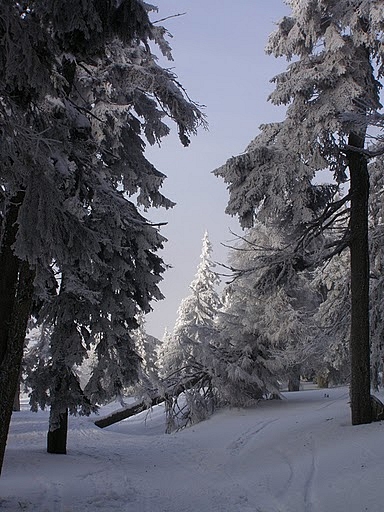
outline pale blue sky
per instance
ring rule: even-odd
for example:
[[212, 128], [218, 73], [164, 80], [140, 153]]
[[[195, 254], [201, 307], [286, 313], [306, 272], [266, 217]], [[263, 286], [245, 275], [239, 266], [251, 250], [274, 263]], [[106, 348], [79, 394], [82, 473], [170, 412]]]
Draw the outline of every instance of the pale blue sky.
[[241, 233], [237, 221], [224, 213], [228, 197], [224, 183], [210, 172], [225, 162], [229, 157], [239, 154], [256, 135], [260, 124], [281, 119], [284, 112], [267, 102], [268, 94], [273, 90], [269, 80], [286, 67], [286, 62], [264, 54], [264, 49], [268, 36], [274, 29], [274, 23], [290, 12], [282, 0], [241, 0], [237, 2], [226, 0], [158, 0], [159, 13], [152, 18], [159, 19], [172, 15], [186, 12], [184, 16], [169, 19], [163, 23], [173, 35], [172, 43], [174, 62], [161, 64], [173, 69], [193, 100], [206, 106], [205, 111], [209, 125], [209, 131], [202, 130], [193, 138], [189, 148], [182, 147], [174, 133], [164, 141], [161, 148], [149, 148], [147, 152], [149, 160], [168, 176], [163, 192], [178, 205], [171, 211], [150, 211], [148, 215], [151, 220], [168, 222], [161, 232], [169, 240], [162, 255], [166, 262], [174, 267], [165, 273], [161, 289], [166, 298], [162, 301], [152, 304], [154, 311], [146, 317], [148, 333], [161, 338], [166, 327], [173, 328], [180, 301], [189, 294], [189, 285], [195, 274], [198, 265], [204, 231], [208, 230], [214, 251], [213, 258], [217, 261], [226, 263], [227, 250], [221, 245], [233, 239], [229, 229]]

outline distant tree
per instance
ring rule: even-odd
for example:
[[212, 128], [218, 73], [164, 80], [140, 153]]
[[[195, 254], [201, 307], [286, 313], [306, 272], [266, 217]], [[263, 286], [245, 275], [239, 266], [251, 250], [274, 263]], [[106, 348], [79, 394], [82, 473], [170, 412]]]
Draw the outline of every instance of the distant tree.
[[[54, 380], [48, 383], [52, 414], [50, 432], [54, 432], [62, 416], [64, 421], [76, 395], [81, 412], [85, 398], [93, 403], [111, 395], [136, 378], [138, 361], [129, 331], [137, 326], [135, 318], [140, 311], [149, 312], [151, 298], [162, 298], [158, 286], [165, 265], [156, 253], [163, 246], [164, 238], [137, 209], [174, 205], [158, 191], [165, 177], [144, 156], [145, 141], [157, 144], [170, 130], [163, 120], [166, 116], [176, 122], [181, 142], [185, 145], [204, 119], [198, 107], [189, 100], [173, 73], [157, 65], [149, 46], [153, 41], [167, 58], [171, 58], [169, 45], [164, 38], [167, 30], [151, 23], [148, 15], [152, 7], [138, 0], [128, 0], [114, 4], [92, 1], [49, 4], [40, 0], [27, 4], [5, 0], [1, 3], [0, 40], [0, 120], [2, 128], [1, 151], [1, 235], [0, 258], [2, 273], [0, 281], [0, 416], [0, 468], [2, 463], [15, 391], [20, 368], [27, 322], [34, 302], [34, 312], [50, 331], [50, 353], [47, 366], [57, 371], [57, 387]], [[97, 362], [86, 393], [79, 388], [73, 372], [73, 364], [79, 365], [91, 344], [95, 344]]]
[[277, 277], [270, 265], [270, 256], [279, 254], [283, 257], [289, 243], [276, 227], [257, 222], [230, 251], [229, 267], [234, 274], [231, 282], [224, 290], [225, 299], [223, 308], [218, 317], [217, 324], [218, 336], [216, 345], [228, 360], [228, 364], [222, 366], [221, 371], [216, 372], [220, 377], [219, 389], [222, 396], [233, 405], [242, 405], [250, 400], [260, 399], [278, 393], [283, 381], [288, 382], [289, 390], [298, 390], [301, 370], [310, 356], [311, 348], [309, 344], [311, 328], [311, 319], [318, 303], [318, 296], [310, 290], [308, 273], [293, 271], [282, 276], [277, 287], [275, 283]]
[[131, 333], [135, 344], [135, 349], [141, 360], [141, 367], [143, 371], [149, 375], [152, 374], [158, 376], [159, 371], [158, 366], [159, 355], [158, 357], [159, 347], [161, 342], [155, 337], [147, 333], [145, 319], [144, 315], [140, 315], [138, 319], [138, 328]]
[[153, 393], [159, 386], [160, 379], [159, 348], [161, 344], [160, 340], [146, 332], [145, 315], [139, 315], [138, 320], [138, 328], [132, 331], [132, 338], [134, 342], [135, 349], [140, 359], [137, 382], [127, 390], [130, 394], [148, 401], [152, 398]]
[[[169, 336], [163, 348], [163, 365], [162, 372], [166, 376], [178, 373], [178, 381], [193, 378], [194, 372], [205, 374], [207, 378], [199, 381], [187, 391], [184, 396], [187, 401], [187, 410], [183, 414], [182, 424], [189, 421], [193, 422], [201, 420], [212, 408], [213, 397], [210, 389], [205, 388], [210, 378], [211, 348], [211, 342], [216, 333], [215, 322], [217, 314], [222, 305], [217, 290], [220, 280], [218, 274], [214, 271], [215, 265], [211, 258], [212, 248], [207, 232], [205, 232], [202, 243], [202, 250], [196, 275], [190, 285], [191, 294], [183, 299], [178, 310], [178, 315], [173, 332]], [[170, 424], [174, 422], [179, 414], [179, 407], [178, 398], [174, 397], [169, 405], [168, 413]]]
[[221, 302], [217, 290], [220, 280], [218, 274], [214, 271], [215, 265], [211, 258], [212, 248], [207, 232], [205, 232], [202, 243], [202, 250], [196, 275], [190, 285], [191, 294], [182, 300], [173, 332], [169, 335], [164, 346], [163, 363], [165, 374], [175, 371], [191, 364], [202, 364], [204, 359], [204, 352], [213, 330], [216, 316], [218, 311], [221, 307]]
[[350, 269], [349, 255], [346, 251], [339, 255], [317, 268], [311, 285], [322, 294], [322, 301], [314, 316], [314, 322], [311, 341], [313, 345], [314, 356], [312, 360], [312, 367], [319, 378], [326, 382], [332, 381], [336, 383], [346, 382], [350, 381], [350, 354], [349, 350], [351, 305], [350, 294]]
[[166, 373], [165, 367], [168, 363], [167, 360], [170, 356], [169, 352], [172, 350], [170, 345], [172, 338], [172, 332], [166, 327], [160, 342], [158, 350], [158, 363], [159, 371], [161, 378], [166, 377], [165, 371]]
[[[273, 79], [276, 87], [270, 98], [273, 103], [288, 105], [286, 118], [283, 122], [263, 125], [260, 134], [248, 147], [245, 153], [230, 160], [215, 172], [228, 183], [230, 195], [227, 212], [238, 216], [244, 226], [252, 225], [254, 218], [290, 218], [293, 250], [289, 259], [295, 269], [309, 268], [349, 247], [351, 271], [351, 330], [350, 343], [351, 365], [351, 402], [352, 424], [370, 423], [372, 416], [370, 397], [369, 288], [368, 218], [369, 179], [365, 149], [367, 128], [371, 113], [380, 108], [379, 94], [383, 65], [381, 46], [384, 1], [368, 2], [360, 0], [322, 0], [318, 2], [293, 0], [288, 2], [292, 9], [292, 15], [283, 19], [269, 39], [267, 51], [277, 57], [284, 56], [289, 60], [296, 58], [284, 72]], [[326, 169], [333, 173], [335, 187], [330, 186], [321, 188], [312, 184], [317, 172]], [[348, 227], [340, 232], [338, 239], [327, 240], [323, 235], [327, 230], [336, 228], [338, 221], [346, 216], [346, 210], [349, 215]], [[342, 197], [333, 195], [349, 178], [351, 190]]]

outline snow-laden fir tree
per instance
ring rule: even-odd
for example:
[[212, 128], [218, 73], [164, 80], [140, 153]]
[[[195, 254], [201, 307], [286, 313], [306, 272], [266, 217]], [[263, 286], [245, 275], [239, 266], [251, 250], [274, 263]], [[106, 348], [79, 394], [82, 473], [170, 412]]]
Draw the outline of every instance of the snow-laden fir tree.
[[[117, 3], [90, 0], [48, 4], [41, 0], [28, 4], [5, 0], [1, 2], [0, 41], [0, 120], [2, 131], [0, 158], [2, 227], [0, 259], [3, 270], [0, 281], [0, 383], [1, 393], [0, 459], [2, 463], [13, 399], [20, 367], [26, 327], [34, 296], [34, 313], [52, 335], [47, 367], [64, 373], [61, 386], [49, 381], [46, 395], [52, 403], [51, 429], [67, 414], [74, 376], [73, 365], [80, 365], [88, 347], [95, 344], [97, 363], [85, 396], [94, 403], [106, 399], [136, 378], [138, 359], [129, 331], [137, 327], [136, 314], [150, 311], [150, 300], [162, 298], [158, 286], [165, 265], [156, 252], [163, 247], [164, 239], [137, 208], [173, 206], [159, 191], [165, 177], [144, 156], [145, 142], [158, 143], [169, 131], [165, 117], [175, 120], [181, 141], [186, 146], [203, 118], [197, 106], [189, 101], [173, 73], [160, 67], [151, 51], [151, 45], [155, 44], [166, 57], [171, 58], [165, 28], [150, 23], [149, 14], [153, 8], [140, 0], [127, 0]], [[85, 397], [79, 392], [79, 408]]]
[[138, 381], [127, 391], [132, 395], [139, 397], [145, 400], [150, 401], [154, 393], [155, 389], [158, 389], [160, 381], [159, 354], [160, 340], [146, 332], [145, 316], [141, 314], [138, 318], [138, 328], [133, 331], [132, 335], [135, 345], [135, 349], [140, 359], [139, 371], [138, 376]]
[[[244, 226], [252, 225], [256, 215], [261, 219], [277, 218], [286, 220], [295, 248], [290, 257], [291, 267], [298, 270], [312, 266], [349, 246], [351, 271], [351, 407], [353, 424], [371, 422], [369, 355], [369, 268], [367, 228], [368, 222], [368, 181], [367, 159], [363, 153], [370, 114], [380, 108], [379, 93], [383, 67], [382, 37], [384, 25], [384, 2], [360, 0], [320, 0], [315, 2], [304, 0], [286, 1], [292, 10], [291, 15], [283, 18], [269, 40], [267, 51], [277, 57], [283, 56], [292, 61], [287, 70], [274, 78], [275, 88], [269, 99], [276, 105], [288, 105], [284, 122], [262, 125], [260, 134], [251, 143], [244, 154], [231, 159], [215, 172], [228, 183], [230, 198], [226, 212], [238, 216]], [[348, 203], [351, 207], [349, 224], [337, 241], [324, 239], [324, 231], [333, 225], [345, 211], [342, 207]], [[312, 184], [317, 172], [328, 168], [333, 173], [335, 187], [320, 187]], [[341, 198], [332, 194], [349, 179], [350, 191]]]
[[216, 265], [212, 259], [212, 245], [206, 231], [202, 241], [202, 249], [196, 274], [190, 285], [191, 292], [189, 296], [183, 299], [179, 307], [177, 319], [173, 331], [165, 341], [163, 348], [163, 363], [162, 372], [167, 377], [174, 375], [177, 383], [184, 380], [189, 388], [181, 398], [186, 400], [186, 406], [180, 418], [179, 410], [180, 404], [177, 399], [171, 399], [168, 409], [168, 431], [175, 426], [172, 422], [177, 422], [178, 426], [201, 420], [212, 410], [214, 398], [211, 391], [210, 382], [211, 375], [210, 368], [212, 356], [211, 351], [211, 343], [216, 334], [215, 321], [218, 312], [222, 305], [217, 289], [221, 279], [214, 269]]
[[278, 394], [282, 383], [288, 383], [290, 390], [296, 390], [301, 370], [305, 369], [310, 353], [309, 343], [311, 327], [311, 318], [318, 302], [317, 294], [311, 292], [309, 285], [309, 277], [306, 272], [300, 273], [295, 272], [290, 276], [285, 275], [276, 287], [276, 268], [270, 267], [270, 256], [280, 253], [283, 258], [288, 242], [277, 228], [257, 222], [255, 227], [248, 229], [237, 245], [232, 248], [229, 255], [229, 266], [235, 276], [224, 290], [225, 301], [217, 321], [218, 335], [215, 342], [218, 366], [215, 370], [215, 380], [222, 402], [240, 406], [259, 399]]
[[317, 268], [311, 285], [316, 290], [322, 295], [322, 301], [314, 316], [314, 322], [311, 342], [313, 346], [312, 368], [317, 376], [318, 384], [321, 379], [325, 383], [332, 382], [336, 384], [350, 381], [350, 361], [349, 348], [351, 307], [350, 294], [349, 256], [347, 252], [343, 252], [340, 256], [335, 256], [332, 260]]
[[176, 322], [172, 333], [165, 341], [163, 349], [163, 371], [165, 375], [197, 363], [203, 365], [204, 357], [204, 352], [214, 328], [214, 324], [217, 313], [221, 306], [221, 302], [217, 290], [221, 278], [214, 270], [216, 265], [211, 259], [212, 245], [206, 231], [202, 241], [202, 249], [196, 274], [190, 285], [191, 294], [183, 299], [179, 307]]
[[169, 357], [168, 352], [173, 350], [171, 348], [172, 333], [167, 326], [165, 327], [164, 332], [159, 344], [158, 351], [158, 360], [157, 362], [159, 370], [159, 374], [161, 378], [165, 378], [166, 376], [165, 372], [164, 365], [167, 364], [167, 360]]

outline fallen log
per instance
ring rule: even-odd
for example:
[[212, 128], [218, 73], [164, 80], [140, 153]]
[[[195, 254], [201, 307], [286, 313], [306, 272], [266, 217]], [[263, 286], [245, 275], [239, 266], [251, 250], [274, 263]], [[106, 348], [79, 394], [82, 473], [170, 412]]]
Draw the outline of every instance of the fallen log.
[[167, 400], [178, 396], [186, 390], [190, 389], [198, 383], [210, 380], [210, 377], [206, 374], [199, 373], [188, 378], [177, 384], [169, 385], [165, 387], [166, 391], [162, 393], [159, 391], [155, 392], [153, 398], [150, 400], [141, 400], [129, 405], [98, 419], [94, 422], [97, 427], [104, 428], [128, 418], [140, 413]]
[[128, 418], [146, 410], [165, 401], [165, 397], [156, 396], [149, 404], [147, 401], [139, 401], [113, 412], [95, 421], [95, 425], [101, 428], [104, 428]]

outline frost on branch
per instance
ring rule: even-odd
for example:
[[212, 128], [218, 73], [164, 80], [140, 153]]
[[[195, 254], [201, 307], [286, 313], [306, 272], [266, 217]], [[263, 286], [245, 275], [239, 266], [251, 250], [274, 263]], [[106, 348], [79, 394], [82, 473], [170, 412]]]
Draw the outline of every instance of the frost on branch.
[[214, 269], [215, 265], [211, 258], [212, 248], [207, 232], [203, 236], [202, 250], [196, 275], [190, 286], [191, 294], [181, 301], [174, 330], [167, 338], [166, 343], [162, 349], [162, 374], [166, 376], [174, 375], [177, 381], [190, 381], [196, 377], [196, 383], [191, 387], [180, 397], [174, 397], [167, 402], [168, 429], [172, 429], [171, 424], [179, 427], [204, 418], [212, 412], [215, 401], [214, 391], [210, 383], [213, 375], [211, 368], [212, 346], [216, 333], [215, 322], [217, 313], [222, 306], [216, 288], [220, 280]]
[[[34, 293], [34, 312], [38, 321], [50, 332], [49, 350], [36, 367], [42, 371], [38, 394], [43, 405], [46, 396], [58, 406], [51, 419], [54, 427], [62, 411], [84, 411], [87, 399], [93, 406], [117, 394], [137, 379], [139, 359], [130, 332], [136, 328], [138, 314], [150, 312], [151, 302], [162, 298], [159, 286], [165, 266], [159, 253], [165, 241], [158, 230], [140, 210], [152, 207], [172, 207], [174, 203], [159, 192], [165, 177], [145, 158], [145, 144], [159, 143], [169, 132], [168, 120], [177, 127], [183, 144], [204, 124], [204, 116], [171, 72], [160, 67], [150, 47], [151, 43], [170, 58], [170, 47], [164, 39], [168, 31], [151, 23], [148, 16], [153, 7], [138, 0], [115, 2], [70, 0], [64, 3], [38, 0], [32, 4], [3, 2], [0, 23], [0, 61], [2, 70], [0, 88], [0, 111], [1, 214], [5, 218], [18, 196], [16, 232], [11, 249], [16, 263], [27, 262], [35, 274]], [[78, 386], [74, 365], [79, 366], [92, 346], [96, 359], [92, 374], [85, 390]], [[53, 372], [56, 378], [45, 378]]]

